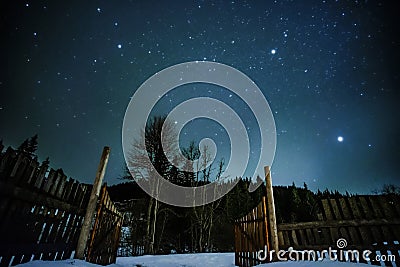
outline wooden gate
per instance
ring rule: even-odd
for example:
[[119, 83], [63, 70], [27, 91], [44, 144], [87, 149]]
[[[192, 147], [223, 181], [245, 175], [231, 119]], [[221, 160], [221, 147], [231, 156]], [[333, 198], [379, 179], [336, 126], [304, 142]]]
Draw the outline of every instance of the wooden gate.
[[[268, 238], [267, 207], [265, 197], [263, 197], [261, 202], [249, 213], [245, 216], [235, 221], [234, 227], [235, 235], [235, 265], [240, 266], [254, 266], [266, 262], [259, 259], [258, 255], [258, 251], [263, 250], [266, 254], [270, 249]], [[265, 254], [259, 256], [265, 257]]]
[[114, 204], [111, 200], [105, 185], [101, 189], [101, 195], [97, 210], [96, 217], [88, 247], [87, 260], [89, 262], [103, 265], [107, 265], [115, 262], [120, 238], [121, 228], [123, 220], [122, 214], [118, 212]]
[[275, 208], [273, 198], [273, 194], [271, 174], [269, 165], [264, 167], [265, 175], [266, 189], [265, 194], [258, 206], [257, 206], [245, 216], [235, 221], [234, 229], [235, 233], [235, 265], [243, 267], [252, 266], [271, 261], [270, 255], [269, 251], [273, 250], [278, 251], [278, 239], [275, 214]]

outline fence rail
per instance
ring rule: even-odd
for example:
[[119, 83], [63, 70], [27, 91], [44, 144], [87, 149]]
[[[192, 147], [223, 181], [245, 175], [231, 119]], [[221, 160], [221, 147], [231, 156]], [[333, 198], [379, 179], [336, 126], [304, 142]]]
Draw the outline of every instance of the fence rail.
[[[0, 150], [0, 266], [8, 266], [35, 260], [58, 260], [71, 258], [75, 250], [90, 194], [93, 185], [81, 183], [71, 178], [67, 178], [62, 169], [55, 170], [49, 167], [49, 161], [39, 163], [36, 157], [25, 152], [16, 151], [10, 147], [4, 152], [1, 145]], [[108, 208], [113, 205], [108, 197]]]

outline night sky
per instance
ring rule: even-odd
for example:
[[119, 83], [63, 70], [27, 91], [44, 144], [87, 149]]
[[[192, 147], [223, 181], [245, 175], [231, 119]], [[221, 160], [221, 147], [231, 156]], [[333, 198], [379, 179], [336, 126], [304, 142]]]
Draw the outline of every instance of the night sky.
[[[121, 132], [124, 113], [135, 90], [152, 75], [175, 64], [190, 61], [215, 61], [234, 67], [249, 76], [262, 91], [269, 103], [275, 119], [277, 134], [277, 145], [272, 171], [273, 183], [283, 185], [307, 183], [310, 189], [328, 189], [358, 193], [370, 193], [388, 183], [400, 185], [400, 151], [399, 88], [400, 36], [398, 10], [395, 4], [388, 1], [121, 1], [2, 1], [0, 5], [1, 18], [0, 137], [6, 145], [18, 146], [25, 139], [37, 133], [39, 137], [38, 155], [42, 160], [49, 156], [52, 168], [63, 168], [66, 174], [86, 183], [93, 181], [103, 146], [108, 145], [112, 151], [105, 179], [110, 184], [121, 182], [125, 162], [122, 154]], [[257, 125], [250, 111], [238, 98], [225, 89], [205, 84], [193, 84], [175, 90], [161, 98], [153, 114], [164, 114], [184, 100], [199, 96], [213, 97], [232, 106], [245, 122], [250, 136], [257, 144]], [[221, 156], [229, 156], [226, 132], [217, 124], [208, 120], [194, 120], [181, 133], [183, 142], [208, 136], [214, 136]], [[251, 161], [259, 154], [259, 147], [253, 143]]]

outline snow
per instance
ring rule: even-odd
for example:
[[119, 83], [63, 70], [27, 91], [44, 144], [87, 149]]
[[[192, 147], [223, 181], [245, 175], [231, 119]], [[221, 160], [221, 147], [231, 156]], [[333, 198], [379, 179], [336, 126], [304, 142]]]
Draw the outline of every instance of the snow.
[[301, 261], [295, 262], [291, 261], [283, 262], [276, 262], [274, 263], [257, 265], [257, 267], [287, 267], [291, 266], [300, 267], [308, 267], [308, 266], [312, 267], [316, 266], [317, 267], [325, 266], [330, 267], [364, 267], [368, 266], [366, 264], [358, 263], [343, 262], [335, 261], [323, 260], [325, 261], [311, 261], [313, 262], [307, 261]]
[[[134, 267], [138, 266], [145, 267], [205, 267], [203, 266], [212, 267], [234, 267], [234, 253], [199, 253], [197, 254], [185, 254], [163, 255], [149, 255], [134, 257], [119, 257], [116, 264], [108, 265], [108, 267]], [[291, 266], [300, 267], [315, 267], [327, 266], [330, 267], [365, 267], [365, 264], [347, 263], [333, 261], [325, 261], [310, 262], [306, 261], [298, 262], [288, 261], [290, 262], [278, 262], [258, 265], [258, 267], [287, 267]], [[16, 266], [23, 267], [70, 267], [74, 266], [79, 267], [100, 267], [100, 265], [93, 264], [80, 260], [69, 259], [71, 260], [55, 261], [34, 261]]]
[[137, 257], [128, 257], [124, 258], [122, 257], [117, 259], [117, 263], [124, 267], [137, 265], [145, 267], [184, 267], [182, 266], [191, 267], [215, 266], [228, 267], [234, 267], [234, 253], [201, 253], [196, 254], [185, 254], [163, 255], [149, 255]]
[[[17, 265], [15, 266], [22, 267], [74, 267], [72, 266], [80, 267], [99, 267], [100, 265], [93, 264], [80, 260], [75, 260], [69, 259], [71, 260], [55, 261], [46, 261], [38, 260], [22, 264]], [[108, 265], [111, 267], [116, 267], [119, 265]]]

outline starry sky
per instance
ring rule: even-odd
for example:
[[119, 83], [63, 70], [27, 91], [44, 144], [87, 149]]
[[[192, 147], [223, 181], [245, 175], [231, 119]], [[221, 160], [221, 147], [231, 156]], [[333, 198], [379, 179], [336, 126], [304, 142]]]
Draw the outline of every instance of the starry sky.
[[[283, 185], [307, 183], [310, 189], [328, 189], [358, 193], [369, 193], [387, 183], [400, 185], [400, 145], [399, 96], [400, 29], [395, 1], [130, 1], [2, 1], [0, 5], [2, 40], [0, 44], [0, 136], [6, 145], [18, 146], [24, 139], [37, 133], [39, 137], [38, 158], [43, 159], [49, 156], [53, 168], [63, 168], [68, 175], [83, 182], [93, 181], [103, 146], [111, 146], [111, 154], [105, 179], [110, 184], [120, 183], [125, 163], [122, 152], [121, 137], [122, 123], [127, 106], [136, 89], [153, 74], [175, 64], [198, 60], [219, 62], [233, 67], [248, 75], [261, 89], [273, 112], [277, 131], [277, 146], [272, 171], [273, 183]], [[251, 162], [259, 153], [257, 124], [248, 108], [235, 96], [225, 89], [205, 84], [191, 84], [184, 90], [177, 88], [161, 98], [153, 114], [164, 114], [186, 99], [198, 96], [212, 97], [231, 105], [247, 124], [248, 133], [256, 142], [251, 147]], [[229, 156], [226, 132], [215, 122], [200, 119], [189, 123], [181, 133], [183, 143], [207, 136], [216, 138], [220, 156]]]

